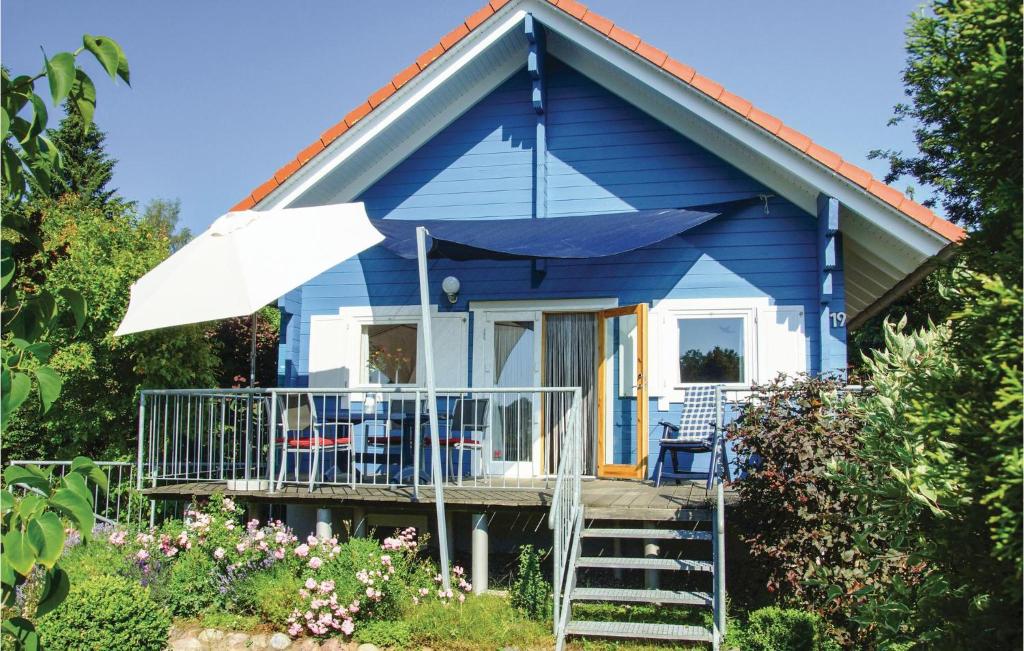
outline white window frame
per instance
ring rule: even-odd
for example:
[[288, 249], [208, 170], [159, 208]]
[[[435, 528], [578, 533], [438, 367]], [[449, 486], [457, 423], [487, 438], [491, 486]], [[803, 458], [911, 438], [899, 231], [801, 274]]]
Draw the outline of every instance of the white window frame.
[[648, 354], [649, 365], [654, 375], [649, 382], [649, 396], [659, 398], [659, 408], [666, 408], [669, 402], [681, 402], [685, 397], [685, 389], [690, 386], [700, 386], [705, 383], [681, 383], [679, 379], [679, 331], [677, 320], [681, 318], [743, 318], [744, 366], [743, 370], [745, 381], [741, 383], [728, 383], [723, 386], [729, 391], [746, 390], [758, 377], [758, 338], [757, 317], [758, 309], [771, 306], [771, 299], [764, 297], [746, 297], [742, 298], [666, 299], [653, 302], [649, 319]]
[[699, 309], [675, 309], [670, 311], [671, 327], [673, 332], [672, 359], [672, 368], [670, 378], [674, 378], [670, 385], [674, 389], [684, 389], [689, 386], [699, 386], [713, 383], [682, 382], [680, 378], [679, 360], [681, 352], [679, 342], [680, 333], [678, 324], [679, 320], [691, 320], [721, 318], [738, 318], [742, 320], [743, 364], [742, 372], [743, 378], [741, 382], [721, 383], [726, 389], [746, 389], [756, 377], [756, 311], [752, 308], [716, 309], [703, 310]]
[[386, 384], [379, 382], [370, 382], [369, 377], [369, 335], [366, 329], [371, 326], [388, 325], [400, 326], [405, 325], [410, 325], [416, 328], [416, 345], [415, 378], [421, 378], [422, 342], [423, 334], [421, 330], [419, 319], [390, 319], [382, 320], [376, 319], [371, 323], [358, 323], [360, 343], [359, 363], [360, 373], [357, 386], [370, 388], [393, 387], [417, 387], [417, 382], [407, 383], [394, 383]]

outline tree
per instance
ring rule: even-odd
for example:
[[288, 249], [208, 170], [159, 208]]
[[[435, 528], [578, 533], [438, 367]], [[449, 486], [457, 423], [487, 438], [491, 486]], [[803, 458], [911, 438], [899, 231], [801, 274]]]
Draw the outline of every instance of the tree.
[[163, 233], [168, 240], [171, 253], [175, 252], [190, 241], [193, 235], [188, 227], [179, 228], [180, 212], [180, 199], [153, 199], [145, 206], [142, 217], [142, 223], [147, 225]]
[[79, 329], [85, 320], [85, 303], [74, 287], [65, 287], [58, 295], [39, 288], [39, 266], [27, 275], [21, 264], [25, 257], [16, 256], [18, 243], [23, 254], [28, 246], [40, 249], [39, 222], [34, 213], [25, 214], [15, 211], [32, 188], [37, 194], [52, 195], [56, 191], [54, 180], [63, 167], [63, 155], [59, 147], [45, 135], [48, 117], [45, 102], [35, 91], [36, 83], [46, 78], [53, 104], [57, 106], [66, 100], [77, 110], [83, 128], [89, 128], [96, 105], [96, 90], [91, 78], [78, 64], [77, 55], [89, 51], [111, 78], [129, 83], [129, 64], [120, 46], [110, 38], [85, 34], [82, 48], [44, 58], [44, 68], [39, 74], [11, 76], [6, 67], [0, 73], [0, 155], [2, 159], [3, 241], [0, 250], [0, 272], [2, 292], [0, 323], [4, 331], [3, 348], [0, 352], [0, 419], [4, 420], [18, 409], [31, 394], [34, 377], [43, 409], [49, 409], [61, 392], [61, 378], [48, 364], [52, 348], [47, 341], [49, 332], [59, 325], [64, 315], [72, 315]]
[[1022, 63], [1021, 4], [1010, 0], [934, 0], [927, 11], [914, 15], [907, 33], [908, 60], [902, 76], [910, 104], [897, 104], [893, 122], [914, 121], [918, 152], [875, 151], [874, 155], [888, 158], [891, 167], [887, 182], [908, 174], [925, 186], [934, 188], [949, 218], [972, 231], [965, 248], [972, 269], [1016, 278], [1020, 275], [1022, 195], [1020, 189], [1022, 172]]
[[867, 365], [869, 381], [880, 393], [868, 410], [861, 457], [843, 468], [850, 489], [863, 495], [852, 516], [880, 536], [878, 544], [861, 550], [890, 560], [894, 553], [922, 571], [918, 584], [892, 582], [862, 598], [862, 621], [877, 626], [882, 644], [914, 644], [930, 648], [1019, 648], [1021, 643], [1022, 517], [1022, 306], [1021, 302], [1022, 200], [1022, 60], [1021, 5], [1007, 0], [933, 0], [928, 11], [913, 16], [907, 34], [908, 60], [903, 76], [910, 104], [897, 106], [895, 120], [914, 120], [918, 153], [876, 152], [891, 161], [890, 181], [906, 173], [933, 189], [949, 217], [968, 228], [969, 236], [950, 265], [933, 278], [934, 293], [915, 296], [921, 309], [937, 306], [940, 324], [933, 326], [920, 313], [913, 316], [926, 328], [908, 335], [888, 324], [883, 347]]
[[68, 101], [65, 105], [65, 116], [61, 121], [58, 129], [49, 131], [48, 135], [62, 155], [62, 165], [53, 178], [53, 189], [50, 196], [59, 196], [70, 193], [79, 195], [93, 205], [112, 209], [125, 203], [114, 188], [109, 188], [117, 161], [111, 158], [104, 149], [106, 134], [95, 124], [86, 125], [80, 111], [75, 103]]
[[57, 328], [51, 333], [52, 366], [64, 379], [63, 397], [46, 415], [34, 410], [23, 410], [9, 420], [4, 449], [23, 458], [66, 458], [70, 454], [86, 453], [107, 458], [130, 456], [135, 444], [135, 406], [139, 389], [172, 386], [212, 386], [217, 381], [219, 343], [210, 335], [208, 326], [195, 325], [117, 337], [112, 336], [127, 309], [131, 284], [170, 255], [170, 244], [166, 231], [158, 223], [141, 220], [124, 202], [97, 207], [91, 199], [70, 193], [57, 200], [46, 198], [34, 199], [26, 205], [40, 214], [43, 250], [35, 257], [48, 260], [52, 251], [62, 251], [57, 261], [50, 266], [40, 288], [55, 292], [64, 287], [77, 287], [90, 306], [90, 316], [79, 333], [69, 328]]

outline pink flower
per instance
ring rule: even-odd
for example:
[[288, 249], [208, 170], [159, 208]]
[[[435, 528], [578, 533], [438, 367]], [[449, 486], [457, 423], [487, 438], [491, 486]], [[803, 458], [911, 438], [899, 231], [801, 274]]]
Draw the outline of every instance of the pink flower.
[[301, 633], [302, 629], [301, 625], [297, 623], [292, 623], [288, 629], [288, 634], [293, 637], [297, 637]]
[[274, 557], [278, 560], [282, 560], [285, 556], [285, 552], [283, 548], [278, 548], [278, 549], [274, 551]]
[[309, 559], [308, 563], [309, 567], [315, 570], [320, 568], [322, 564], [322, 560], [318, 557], [314, 556]]
[[465, 601], [465, 594], [461, 594], [461, 592], [458, 596], [458, 601], [461, 603]]
[[354, 630], [354, 625], [351, 619], [345, 619], [341, 626], [341, 631], [346, 635], [351, 635]]
[[247, 548], [247, 544], [243, 542], [241, 542], [236, 545], [236, 549], [239, 553], [243, 553]]
[[295, 554], [300, 557], [306, 557], [309, 553], [309, 548], [306, 544], [302, 544], [295, 548]]
[[109, 540], [112, 545], [119, 546], [123, 546], [126, 542], [126, 538], [127, 532], [121, 530], [115, 532], [111, 535]]
[[136, 557], [141, 561], [146, 561], [149, 557], [149, 552], [144, 549], [142, 549], [137, 552]]
[[225, 550], [219, 547], [214, 550], [213, 555], [215, 559], [220, 560], [224, 558], [225, 554]]
[[321, 582], [319, 586], [319, 591], [322, 593], [328, 593], [332, 592], [335, 588], [335, 582], [330, 580], [326, 580]]
[[316, 546], [319, 542], [319, 541], [316, 536], [310, 534], [307, 538], [307, 544], [310, 546]]
[[317, 588], [317, 584], [316, 580], [312, 578], [308, 578], [305, 583], [305, 587], [309, 590], [313, 590]]
[[430, 591], [426, 588], [421, 588], [420, 587], [419, 592], [421, 596], [426, 596], [429, 592]]

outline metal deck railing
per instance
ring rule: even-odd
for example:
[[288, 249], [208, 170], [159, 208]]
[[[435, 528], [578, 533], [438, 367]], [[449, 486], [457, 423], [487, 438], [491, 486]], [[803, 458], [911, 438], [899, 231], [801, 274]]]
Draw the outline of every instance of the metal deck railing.
[[[569, 437], [581, 441], [579, 412], [581, 399], [579, 389], [556, 387], [470, 388], [438, 388], [435, 404], [428, 404], [426, 388], [381, 387], [369, 389], [270, 389], [154, 390], [142, 392], [139, 409], [138, 487], [178, 482], [222, 482], [230, 489], [275, 493], [285, 486], [333, 486], [412, 487], [416, 492], [433, 477], [431, 446], [439, 444], [440, 471], [445, 484], [466, 488], [534, 489], [551, 487]], [[438, 416], [438, 441], [433, 441], [428, 424], [431, 407]]]

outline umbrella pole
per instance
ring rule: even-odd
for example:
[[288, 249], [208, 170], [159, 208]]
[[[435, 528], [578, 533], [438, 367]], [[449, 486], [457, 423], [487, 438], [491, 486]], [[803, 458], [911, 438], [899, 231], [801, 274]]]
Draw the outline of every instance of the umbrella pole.
[[253, 312], [251, 319], [251, 339], [249, 384], [250, 388], [255, 388], [256, 363], [257, 347], [257, 312]]
[[428, 409], [431, 444], [432, 477], [434, 486], [439, 550], [443, 590], [450, 590], [450, 580], [446, 521], [440, 455], [440, 444], [435, 381], [429, 293], [426, 258], [426, 227], [419, 226], [416, 230], [417, 255], [423, 337], [425, 369], [428, 403]]

